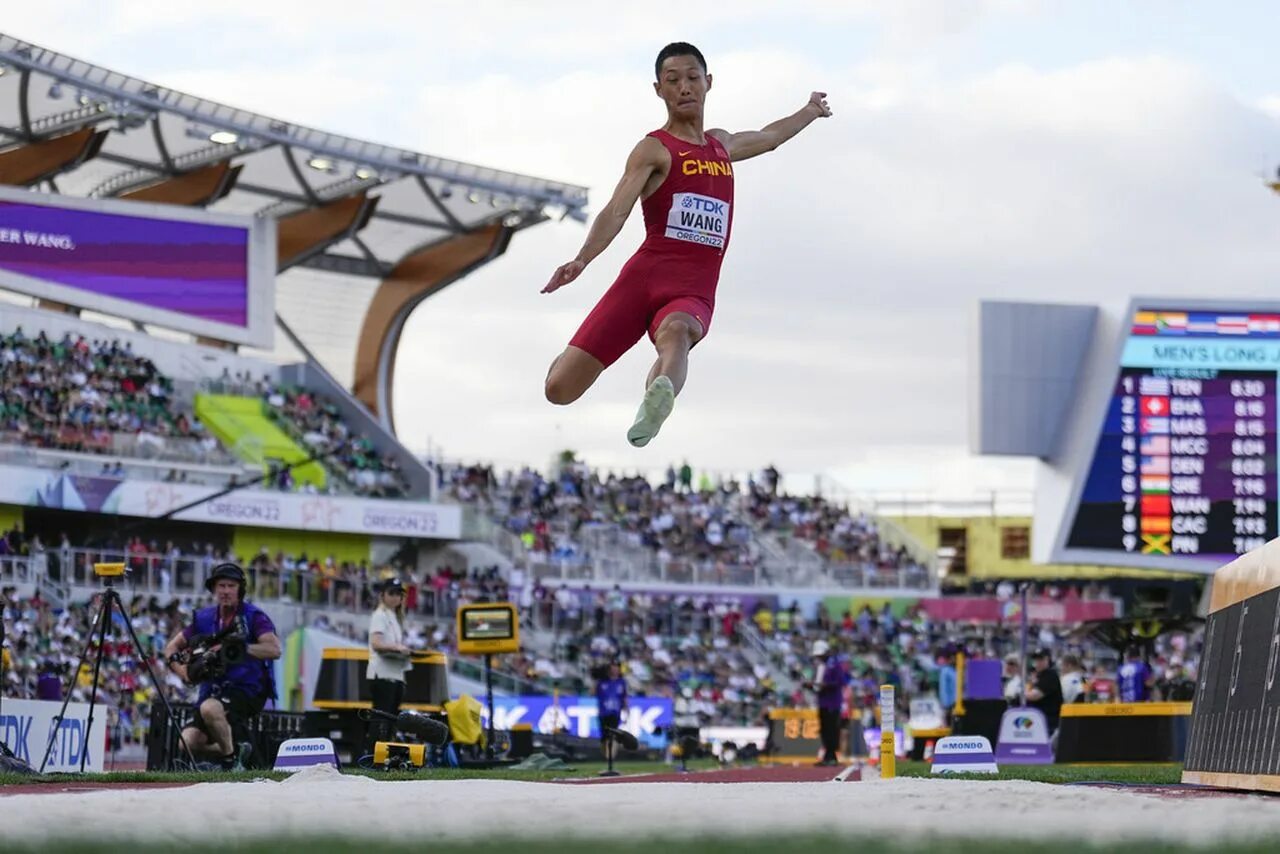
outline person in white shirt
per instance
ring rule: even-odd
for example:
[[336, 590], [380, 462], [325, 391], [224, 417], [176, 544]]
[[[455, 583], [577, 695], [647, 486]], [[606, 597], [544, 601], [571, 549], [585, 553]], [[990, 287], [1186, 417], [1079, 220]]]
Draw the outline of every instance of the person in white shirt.
[[[369, 661], [366, 674], [374, 710], [397, 716], [404, 696], [406, 681], [405, 674], [412, 666], [409, 647], [404, 643], [405, 627], [404, 588], [399, 578], [390, 578], [383, 583], [380, 590], [379, 602], [370, 619], [369, 636]], [[392, 735], [390, 721], [375, 720], [370, 723], [367, 738], [367, 752], [372, 753], [373, 744], [379, 740], [386, 740]]]
[[1085, 682], [1083, 668], [1077, 656], [1067, 655], [1062, 658], [1062, 667], [1060, 675], [1064, 703], [1074, 703], [1080, 701], [1085, 689]]

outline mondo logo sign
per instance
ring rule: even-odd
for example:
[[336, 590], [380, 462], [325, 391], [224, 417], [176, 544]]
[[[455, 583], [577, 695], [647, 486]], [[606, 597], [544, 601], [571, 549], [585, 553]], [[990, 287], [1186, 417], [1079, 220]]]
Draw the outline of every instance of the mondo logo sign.
[[327, 765], [337, 768], [339, 765], [333, 744], [328, 738], [314, 738], [310, 739], [291, 739], [284, 742], [280, 747], [273, 770], [292, 772], [308, 767], [319, 765]]
[[951, 736], [940, 739], [936, 744], [931, 773], [937, 775], [943, 775], [953, 773], [970, 773], [993, 774], [998, 773], [998, 768], [989, 740], [981, 736]]

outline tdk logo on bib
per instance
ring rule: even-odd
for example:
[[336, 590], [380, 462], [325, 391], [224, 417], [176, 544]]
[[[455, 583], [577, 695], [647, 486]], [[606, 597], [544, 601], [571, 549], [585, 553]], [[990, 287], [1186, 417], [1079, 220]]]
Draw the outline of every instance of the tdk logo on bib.
[[723, 250], [728, 234], [730, 204], [722, 200], [694, 193], [678, 193], [672, 195], [672, 206], [669, 213], [665, 236], [672, 239], [697, 243]]

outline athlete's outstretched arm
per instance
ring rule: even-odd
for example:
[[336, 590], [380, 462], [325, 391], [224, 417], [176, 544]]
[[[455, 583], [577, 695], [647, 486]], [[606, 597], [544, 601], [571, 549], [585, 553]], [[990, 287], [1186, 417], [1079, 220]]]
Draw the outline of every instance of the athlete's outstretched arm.
[[813, 92], [805, 106], [791, 115], [773, 122], [759, 130], [733, 133], [718, 129], [707, 131], [725, 145], [732, 161], [744, 160], [773, 150], [796, 135], [816, 119], [830, 117], [832, 113], [826, 101], [826, 92]]
[[621, 230], [651, 176], [664, 166], [662, 157], [671, 157], [663, 145], [652, 137], [645, 137], [633, 150], [628, 158], [624, 172], [609, 201], [597, 215], [589, 231], [585, 243], [575, 258], [557, 268], [542, 292], [549, 293], [571, 282], [578, 277], [589, 263], [606, 249]]

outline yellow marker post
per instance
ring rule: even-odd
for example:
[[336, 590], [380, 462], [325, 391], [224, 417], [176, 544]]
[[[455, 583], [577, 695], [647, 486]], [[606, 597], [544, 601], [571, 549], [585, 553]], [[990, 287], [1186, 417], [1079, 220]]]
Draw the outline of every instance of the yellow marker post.
[[895, 709], [895, 694], [894, 687], [888, 684], [880, 686], [880, 707], [881, 729], [880, 762], [880, 773], [881, 779], [893, 779], [896, 775]]
[[963, 717], [965, 714], [965, 708], [963, 699], [964, 695], [964, 678], [966, 663], [966, 658], [964, 652], [957, 652], [955, 665], [956, 671], [956, 698], [952, 709], [953, 717]]

